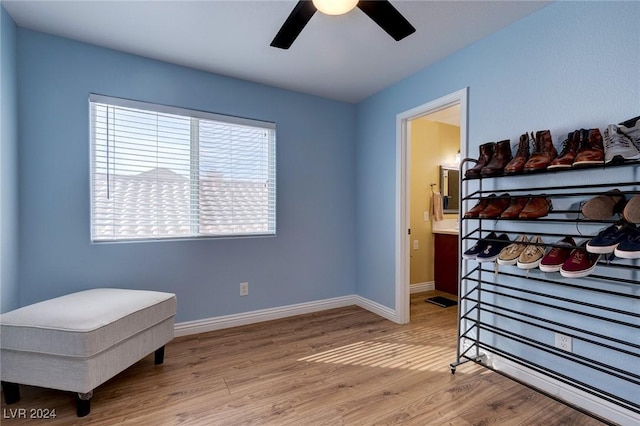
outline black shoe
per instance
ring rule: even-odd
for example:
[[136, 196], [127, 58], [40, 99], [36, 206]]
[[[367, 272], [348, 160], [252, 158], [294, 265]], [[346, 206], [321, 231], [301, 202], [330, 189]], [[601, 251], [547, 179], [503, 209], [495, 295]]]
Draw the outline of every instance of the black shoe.
[[479, 253], [486, 249], [488, 243], [487, 239], [491, 239], [494, 240], [498, 238], [494, 231], [490, 233], [484, 239], [480, 239], [469, 249], [465, 251], [461, 256], [465, 259], [476, 259]]
[[484, 248], [481, 252], [477, 254], [476, 260], [479, 262], [492, 262], [496, 260], [502, 250], [511, 243], [507, 235], [503, 233], [496, 238], [494, 238], [494, 241], [487, 241], [489, 237], [485, 238], [487, 243]]
[[636, 230], [628, 235], [626, 239], [622, 240], [616, 247], [614, 251], [615, 256], [622, 258], [629, 259], [640, 259], [640, 229], [636, 229]]

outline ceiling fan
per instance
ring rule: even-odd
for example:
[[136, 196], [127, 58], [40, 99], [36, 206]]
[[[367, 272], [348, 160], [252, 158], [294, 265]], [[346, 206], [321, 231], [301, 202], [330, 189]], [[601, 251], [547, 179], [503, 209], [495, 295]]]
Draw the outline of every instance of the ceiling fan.
[[300, 0], [296, 5], [272, 41], [271, 46], [287, 50], [292, 44], [317, 10], [330, 15], [340, 15], [348, 12], [357, 6], [393, 38], [398, 41], [413, 33], [415, 29], [389, 1], [385, 0], [362, 1], [354, 0]]

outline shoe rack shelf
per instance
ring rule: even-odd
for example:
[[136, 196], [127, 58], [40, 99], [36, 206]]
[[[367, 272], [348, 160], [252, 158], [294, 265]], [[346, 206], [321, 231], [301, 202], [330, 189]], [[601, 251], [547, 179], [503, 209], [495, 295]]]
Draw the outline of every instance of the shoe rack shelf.
[[[523, 366], [529, 371], [589, 394], [636, 414], [640, 414], [640, 259], [621, 259], [602, 254], [593, 273], [581, 278], [565, 278], [558, 272], [546, 273], [536, 269], [527, 270], [459, 257], [459, 297], [457, 351], [455, 362], [450, 365], [452, 374], [461, 363], [474, 362], [518, 380], [511, 374], [505, 373], [504, 362], [509, 364], [508, 372]], [[578, 200], [604, 194], [614, 188], [618, 189], [628, 198], [640, 193], [640, 161], [636, 160], [621, 164], [571, 169], [572, 179], [558, 179], [563, 184], [548, 185], [557, 176], [565, 176], [565, 170], [538, 171], [524, 175], [460, 179], [460, 232], [459, 247], [462, 252], [491, 233], [506, 233], [512, 242], [520, 235], [543, 237], [545, 248], [561, 246], [555, 243], [567, 236], [574, 237], [577, 245], [596, 235], [599, 230], [616, 222], [615, 218], [604, 220], [590, 220], [582, 216]], [[543, 196], [552, 201], [553, 207], [546, 216], [534, 219], [496, 219], [464, 218], [463, 214], [480, 200], [491, 194], [508, 194], [512, 197]], [[464, 176], [464, 170], [477, 160], [465, 158], [460, 165], [460, 177]], [[609, 180], [603, 183], [600, 176], [607, 176]], [[519, 187], [518, 182], [531, 186]], [[534, 180], [525, 177], [536, 174]]]

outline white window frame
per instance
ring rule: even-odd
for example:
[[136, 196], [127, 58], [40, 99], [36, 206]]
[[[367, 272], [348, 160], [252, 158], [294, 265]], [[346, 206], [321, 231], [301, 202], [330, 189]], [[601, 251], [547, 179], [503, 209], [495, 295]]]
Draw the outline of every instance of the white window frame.
[[[275, 123], [126, 99], [95, 94], [90, 94], [89, 99], [90, 145], [90, 200], [91, 208], [90, 229], [91, 241], [95, 243], [106, 242], [245, 237], [272, 236], [276, 234], [276, 128]], [[146, 229], [138, 235], [124, 234], [122, 224], [134, 217], [129, 213], [124, 213], [125, 207], [114, 202], [117, 176], [116, 164], [109, 164], [109, 158], [114, 157], [113, 163], [118, 163], [108, 144], [117, 142], [116, 131], [110, 135], [100, 124], [96, 107], [104, 109], [104, 104], [109, 108], [133, 109], [144, 111], [152, 116], [166, 114], [190, 120], [189, 170], [185, 172], [184, 185], [189, 201], [178, 203], [182, 225], [186, 210], [189, 232], [183, 224], [179, 232], [163, 232], [157, 225], [157, 231], [147, 231], [151, 225], [144, 223], [138, 227]], [[231, 165], [224, 166], [224, 160], [210, 153], [201, 156], [202, 146], [200, 142], [201, 133], [199, 127], [201, 123], [213, 129], [224, 127], [233, 130], [250, 129], [253, 134], [257, 133], [262, 135], [250, 141], [258, 144], [261, 149], [250, 151], [258, 154], [248, 154], [244, 166], [249, 165], [249, 170], [244, 178], [239, 178], [240, 172], [234, 172]], [[216, 152], [232, 153], [234, 148], [243, 148], [243, 136], [230, 137], [228, 151], [217, 147], [217, 139], [202, 136], [203, 141]], [[207, 160], [212, 160], [207, 165], [222, 165], [226, 172], [201, 184], [201, 172]], [[218, 184], [230, 192], [232, 201], [229, 205], [219, 206], [211, 200], [218, 201], [212, 196], [218, 189]], [[249, 207], [234, 200], [241, 198], [247, 199], [246, 193], [259, 187], [257, 200], [249, 199]], [[235, 214], [238, 209], [254, 209], [252, 219], [244, 222], [246, 214]], [[229, 225], [212, 224], [210, 212], [216, 218], [222, 217], [225, 223], [231, 221]], [[201, 194], [211, 194], [210, 199], [201, 202]], [[155, 206], [156, 215], [161, 216], [161, 207]], [[136, 144], [128, 141], [126, 145], [130, 148]], [[173, 217], [174, 208], [165, 217]], [[160, 183], [156, 183], [155, 191], [159, 191]], [[105, 205], [108, 205], [109, 214], [105, 214]], [[206, 185], [214, 189], [207, 193]], [[203, 221], [209, 220], [209, 225], [202, 225]], [[120, 225], [115, 217], [122, 217]], [[229, 210], [229, 218], [223, 214]], [[130, 173], [130, 177], [140, 176]], [[182, 204], [190, 204], [182, 209]], [[237, 178], [230, 178], [233, 173]]]

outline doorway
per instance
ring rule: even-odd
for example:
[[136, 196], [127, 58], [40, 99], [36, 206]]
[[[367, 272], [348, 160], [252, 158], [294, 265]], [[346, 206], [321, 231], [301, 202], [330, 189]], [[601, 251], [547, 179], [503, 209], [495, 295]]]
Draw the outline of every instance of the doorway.
[[[459, 132], [459, 148], [461, 158], [465, 158], [467, 145], [467, 88], [466, 88], [397, 115], [397, 163], [396, 238], [396, 277], [395, 288], [397, 323], [408, 323], [410, 319], [409, 303], [411, 290], [411, 254], [420, 250], [421, 239], [416, 237], [411, 228], [412, 175], [411, 171], [412, 167], [412, 133], [416, 131], [416, 124], [423, 120], [429, 121], [442, 120], [443, 115], [454, 110], [458, 110]], [[426, 211], [424, 204], [418, 208], [418, 219], [422, 213], [422, 224], [432, 224], [431, 195], [431, 188], [439, 193], [443, 184], [439, 178], [434, 177], [439, 175], [439, 167], [430, 175], [433, 182], [429, 182], [429, 187], [425, 188], [423, 183], [417, 191], [413, 190], [414, 194], [423, 194], [429, 202]], [[414, 287], [415, 292], [429, 289], [429, 282], [425, 281]], [[445, 163], [454, 163], [454, 157], [449, 160], [436, 160]], [[416, 213], [414, 212], [414, 223], [416, 223]], [[424, 234], [425, 228], [420, 231]], [[452, 118], [448, 118], [449, 124]]]

